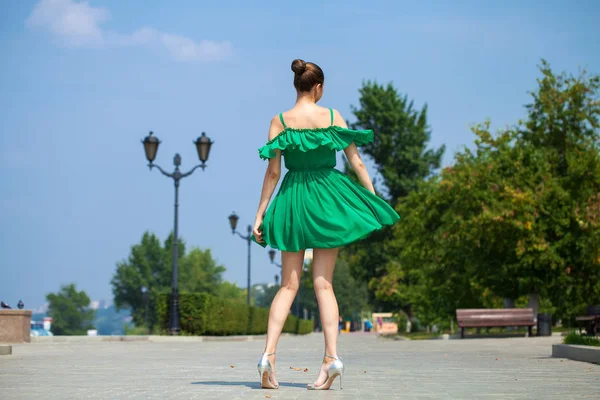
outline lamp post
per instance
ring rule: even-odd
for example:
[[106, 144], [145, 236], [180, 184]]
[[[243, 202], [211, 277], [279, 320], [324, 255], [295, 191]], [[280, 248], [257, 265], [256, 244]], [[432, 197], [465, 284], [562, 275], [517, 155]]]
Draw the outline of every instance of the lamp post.
[[276, 252], [274, 249], [270, 249], [269, 252], [268, 252], [271, 264], [272, 264], [280, 268], [280, 278], [282, 278], [282, 264], [280, 264], [274, 261]]
[[250, 305], [251, 291], [251, 244], [252, 226], [248, 225], [247, 229], [248, 235], [243, 235], [236, 231], [237, 225], [239, 218], [234, 212], [228, 217], [232, 231], [232, 234], [238, 234], [243, 240], [247, 241], [248, 250], [247, 259], [247, 304]]
[[154, 166], [166, 177], [173, 179], [175, 188], [174, 219], [173, 250], [173, 265], [172, 288], [172, 294], [171, 298], [168, 330], [171, 335], [178, 335], [180, 330], [178, 296], [178, 234], [178, 195], [179, 183], [181, 179], [191, 175], [197, 168], [205, 169], [206, 165], [213, 142], [208, 138], [204, 132], [194, 141], [201, 164], [197, 165], [187, 172], [183, 173], [178, 169], [181, 164], [181, 156], [177, 153], [174, 157], [175, 170], [171, 173], [166, 172], [159, 166], [152, 163], [156, 157], [160, 141], [157, 137], [153, 136], [153, 132], [150, 132], [148, 136], [142, 141], [144, 148], [146, 157], [149, 162], [148, 166], [151, 171]]

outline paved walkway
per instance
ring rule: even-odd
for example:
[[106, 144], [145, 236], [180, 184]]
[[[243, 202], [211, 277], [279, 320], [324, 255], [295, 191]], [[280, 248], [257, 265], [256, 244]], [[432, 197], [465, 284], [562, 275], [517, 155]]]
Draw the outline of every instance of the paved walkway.
[[[303, 399], [326, 398], [363, 399], [509, 399], [600, 398], [600, 366], [591, 364], [551, 358], [551, 344], [559, 342], [560, 337], [536, 338], [473, 339], [442, 341], [398, 341], [366, 335], [343, 334], [341, 338], [340, 353], [347, 365], [343, 391], [336, 388], [327, 392], [309, 392], [304, 387], [315, 378], [322, 353], [322, 338], [317, 333], [302, 337], [283, 337], [278, 350], [278, 377], [282, 387], [278, 391], [259, 389], [256, 365], [263, 345], [263, 341], [233, 342], [111, 342], [40, 343], [14, 346], [12, 356], [0, 356], [0, 398], [5, 399], [202, 399]], [[289, 367], [302, 368], [299, 372]]]

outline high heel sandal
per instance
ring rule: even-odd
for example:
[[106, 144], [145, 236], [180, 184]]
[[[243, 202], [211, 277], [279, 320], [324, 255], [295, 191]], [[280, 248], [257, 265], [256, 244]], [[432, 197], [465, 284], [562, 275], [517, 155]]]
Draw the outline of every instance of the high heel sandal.
[[340, 380], [340, 391], [342, 388], [342, 379], [344, 370], [344, 366], [342, 360], [337, 357], [325, 354], [325, 357], [333, 358], [334, 362], [330, 365], [327, 371], [327, 378], [323, 384], [319, 386], [315, 386], [314, 384], [308, 384], [307, 390], [328, 390], [331, 386], [336, 377], [339, 376]]
[[270, 389], [278, 389], [280, 385], [274, 385], [270, 379], [273, 372], [272, 366], [268, 358], [269, 356], [277, 354], [275, 352], [267, 354], [263, 353], [259, 362], [257, 366], [260, 378], [261, 388]]

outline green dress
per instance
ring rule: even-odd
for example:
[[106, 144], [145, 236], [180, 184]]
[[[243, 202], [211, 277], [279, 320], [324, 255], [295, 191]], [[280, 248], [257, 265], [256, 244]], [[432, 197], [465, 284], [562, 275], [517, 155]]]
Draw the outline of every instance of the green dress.
[[298, 129], [286, 127], [282, 114], [278, 115], [284, 127], [282, 132], [258, 150], [262, 159], [274, 158], [277, 150], [281, 150], [288, 170], [276, 196], [272, 201], [264, 216], [262, 228], [263, 242], [257, 244], [285, 251], [295, 252], [304, 249], [314, 249], [337, 248], [365, 238], [375, 231], [398, 221], [400, 217], [388, 203], [349, 178], [336, 169], [336, 152], [344, 149], [354, 142], [358, 146], [371, 142], [373, 138], [373, 132], [369, 130], [350, 130], [333, 125], [333, 112], [330, 108], [331, 125], [325, 128], [309, 129]]

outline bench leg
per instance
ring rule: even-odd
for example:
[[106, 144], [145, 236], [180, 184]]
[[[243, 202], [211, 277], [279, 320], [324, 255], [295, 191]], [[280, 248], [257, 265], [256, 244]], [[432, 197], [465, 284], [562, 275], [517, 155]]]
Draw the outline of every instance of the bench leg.
[[530, 337], [534, 336], [532, 334], [532, 326], [528, 326], [528, 333], [529, 337]]
[[461, 329], [461, 339], [464, 339], [464, 335], [465, 329], [464, 327], [462, 328]]

